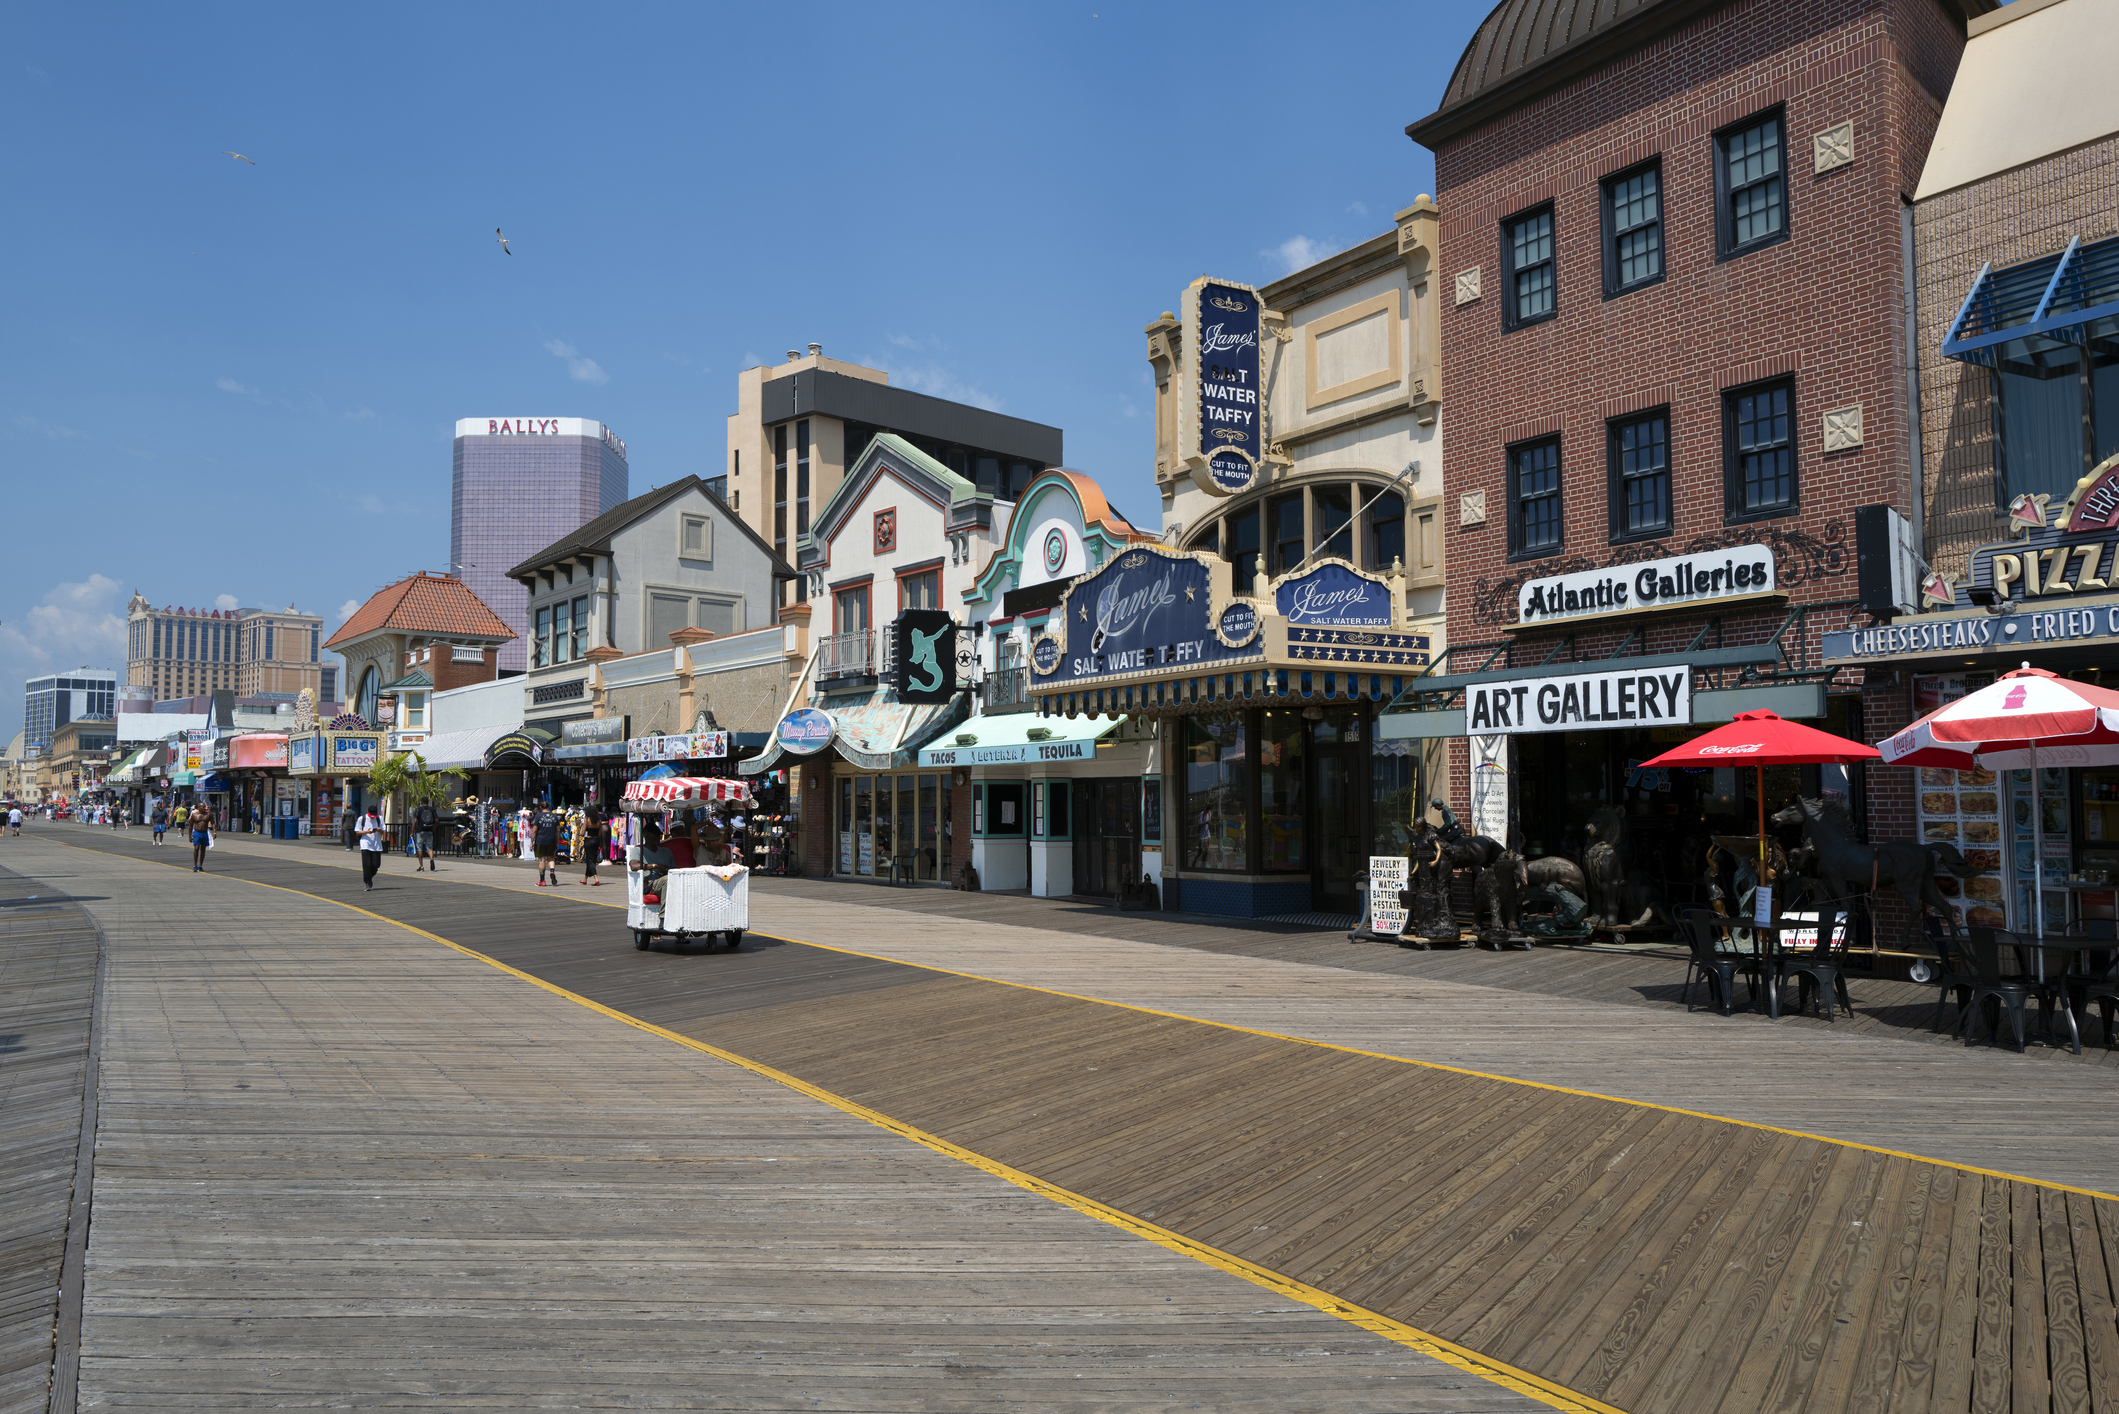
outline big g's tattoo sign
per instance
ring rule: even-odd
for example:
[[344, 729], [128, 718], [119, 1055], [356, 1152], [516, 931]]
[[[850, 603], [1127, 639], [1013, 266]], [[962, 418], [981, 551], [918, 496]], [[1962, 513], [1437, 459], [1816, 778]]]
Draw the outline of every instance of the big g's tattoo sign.
[[1264, 452], [1263, 403], [1260, 373], [1261, 301], [1254, 287], [1202, 278], [1188, 289], [1185, 312], [1189, 351], [1194, 374], [1187, 420], [1190, 424], [1185, 453], [1193, 465], [1194, 480], [1210, 494], [1227, 497], [1252, 487]]

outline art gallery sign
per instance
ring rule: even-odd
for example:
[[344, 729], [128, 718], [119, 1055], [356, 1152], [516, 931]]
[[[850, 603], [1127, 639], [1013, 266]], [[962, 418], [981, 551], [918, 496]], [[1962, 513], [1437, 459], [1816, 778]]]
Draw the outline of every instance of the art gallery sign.
[[1485, 682], [1465, 688], [1466, 731], [1475, 736], [1684, 725], [1692, 722], [1691, 670], [1679, 665]]

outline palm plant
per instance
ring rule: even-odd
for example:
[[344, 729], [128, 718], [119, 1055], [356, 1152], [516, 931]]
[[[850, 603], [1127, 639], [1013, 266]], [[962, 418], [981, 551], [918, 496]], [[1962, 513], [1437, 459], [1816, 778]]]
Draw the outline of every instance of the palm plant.
[[408, 807], [415, 807], [421, 804], [439, 804], [462, 789], [462, 778], [454, 772], [429, 772], [422, 755], [416, 751], [407, 751], [381, 761], [369, 774], [369, 789], [377, 798], [387, 798], [401, 793]]

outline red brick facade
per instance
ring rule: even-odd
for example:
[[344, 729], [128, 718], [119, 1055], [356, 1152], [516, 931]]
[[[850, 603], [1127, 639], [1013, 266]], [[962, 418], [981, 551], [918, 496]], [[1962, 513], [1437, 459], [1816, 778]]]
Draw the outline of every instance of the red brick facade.
[[[1524, 578], [1747, 543], [1771, 544], [1790, 605], [1839, 603], [1855, 596], [1854, 508], [1884, 502], [1910, 513], [1912, 490], [1901, 225], [1964, 42], [1956, 21], [1932, 0], [1741, 0], [1440, 146], [1436, 156], [1442, 287], [1451, 672], [1476, 668], [1516, 619], [1515, 590]], [[1775, 518], [1731, 524], [1725, 512], [1723, 392], [1781, 375], [1792, 377], [1798, 510]], [[1778, 107], [1783, 111], [1787, 239], [1731, 258], [1717, 258], [1716, 132]], [[1672, 530], [1658, 539], [1612, 543], [1606, 447], [1607, 420], [1653, 408], [1668, 408]], [[1606, 298], [1601, 180], [1653, 157], [1661, 159], [1664, 279]], [[1561, 440], [1563, 549], [1544, 558], [1510, 559], [1508, 448], [1554, 434]], [[1504, 331], [1503, 221], [1547, 201], [1554, 213], [1558, 316]], [[1892, 771], [1873, 771], [1868, 789], [1872, 838], [1910, 836], [1910, 792]], [[1706, 614], [1648, 620], [1629, 653], [1678, 653], [1696, 641]], [[1762, 644], [1784, 627], [1785, 609], [1726, 614], [1714, 644]], [[1812, 667], [1822, 631], [1847, 626], [1849, 611], [1838, 608], [1785, 633], [1783, 645]], [[1826, 454], [1823, 414], [1860, 405], [1862, 445]], [[1853, 161], [1815, 172], [1813, 136], [1852, 123]], [[1636, 623], [1577, 629], [1574, 657], [1611, 654]], [[1905, 691], [1865, 704], [1864, 731], [1872, 739], [1904, 719]], [[1556, 636], [1526, 633], [1506, 663], [1545, 662]], [[1455, 743], [1455, 808], [1469, 810], [1465, 744]], [[1485, 524], [1462, 524], [1465, 493], [1484, 493]], [[1454, 304], [1460, 273], [1480, 269], [1480, 296]], [[1860, 677], [1842, 672], [1831, 690], [1856, 691]]]

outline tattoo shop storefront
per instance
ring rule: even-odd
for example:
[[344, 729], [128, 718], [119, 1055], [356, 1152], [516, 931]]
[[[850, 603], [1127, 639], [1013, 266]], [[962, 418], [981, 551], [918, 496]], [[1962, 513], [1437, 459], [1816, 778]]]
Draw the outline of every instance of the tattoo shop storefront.
[[[1670, 908], [1707, 905], [1707, 852], [1713, 836], [1757, 836], [1757, 773], [1740, 764], [1697, 769], [1646, 769], [1642, 762], [1745, 711], [1765, 709], [1843, 736], [1863, 740], [1859, 675], [1839, 683], [1812, 647], [1824, 622], [1845, 623], [1851, 601], [1794, 603], [1773, 543], [1750, 544], [1522, 579], [1508, 638], [1456, 649], [1449, 657], [1467, 669], [1417, 681], [1379, 720], [1378, 735], [1388, 742], [1463, 738], [1465, 780], [1454, 801], [1467, 831], [1500, 840], [1532, 859], [1558, 854], [1582, 862], [1593, 816], [1612, 810], [1598, 829], [1617, 832], [1628, 879], [1644, 884]], [[1860, 820], [1864, 805], [1861, 779], [1839, 766], [1768, 767], [1764, 785], [1769, 815], [1798, 793], [1839, 803]]]
[[[2024, 665], [2100, 686], [2119, 687], [2101, 674], [2119, 661], [2119, 467], [2101, 467], [2086, 477], [2051, 520], [2035, 498], [2021, 497], [2009, 516], [2015, 538], [1973, 550], [1964, 586], [1938, 580], [1937, 611], [1899, 618], [1894, 624], [1825, 634], [1822, 650], [1827, 663], [1858, 669], [1898, 700], [1898, 719], [1914, 720]], [[2119, 878], [2119, 767], [2070, 765], [2056, 754], [2054, 765], [2041, 763], [2034, 792], [2030, 769], [2003, 771], [1872, 766], [1870, 770], [1903, 778], [1888, 803], [1878, 800], [1874, 822], [1878, 836], [1957, 846], [1972, 873], [1962, 880], [1939, 875], [1936, 882], [1963, 924], [2031, 931], [2036, 921], [2031, 900], [2035, 841], [2043, 836], [2043, 893], [2049, 931], [2079, 920], [2092, 936], [2114, 937]], [[2034, 832], [2033, 809], [2043, 813]]]
[[1266, 583], [1258, 597], [1233, 596], [1227, 560], [1143, 544], [1072, 583], [1031, 650], [1031, 694], [1047, 719], [1125, 715], [1127, 729], [1154, 736], [1156, 770], [1142, 777], [1142, 860], [1158, 862], [1160, 902], [1164, 909], [1254, 917], [1325, 912], [1350, 918], [1361, 910], [1360, 878], [1372, 853], [1403, 853], [1408, 829], [1427, 794], [1441, 791], [1445, 767], [1439, 744], [1376, 740], [1377, 710], [1405, 689], [1429, 663], [1430, 636], [1407, 631], [1397, 583], [1331, 558]]

